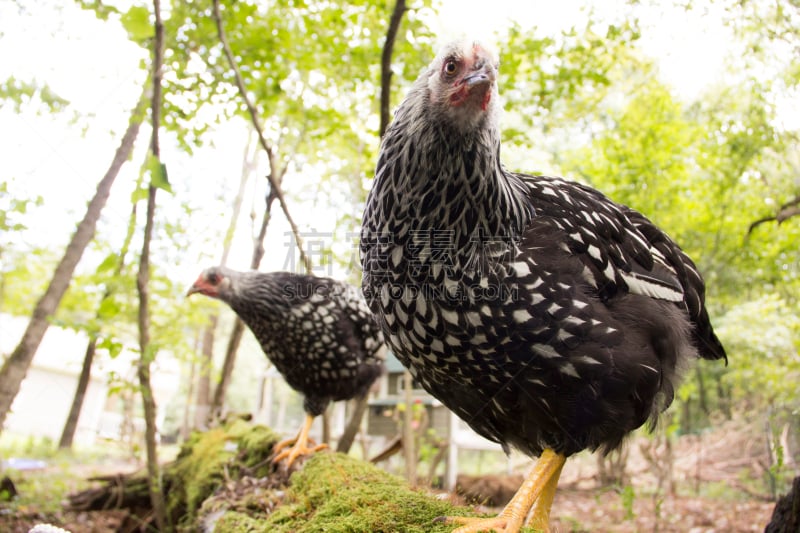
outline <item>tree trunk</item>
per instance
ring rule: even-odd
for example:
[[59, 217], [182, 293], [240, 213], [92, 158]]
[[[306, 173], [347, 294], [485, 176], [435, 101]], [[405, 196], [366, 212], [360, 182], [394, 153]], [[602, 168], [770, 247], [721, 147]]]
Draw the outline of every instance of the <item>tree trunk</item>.
[[237, 317], [230, 335], [222, 368], [220, 379], [216, 387], [209, 415], [210, 420], [218, 419], [222, 416], [222, 412], [225, 401], [225, 396], [229, 385], [233, 370], [237, 353], [244, 331], [244, 323]]
[[190, 435], [193, 424], [190, 423], [191, 413], [191, 408], [193, 404], [193, 400], [195, 393], [194, 389], [196, 380], [197, 361], [191, 360], [189, 364], [188, 388], [184, 408], [180, 433], [180, 438], [183, 443]]
[[[212, 405], [216, 405], [216, 401], [212, 401], [211, 394], [211, 372], [213, 368], [213, 346], [219, 317], [216, 313], [209, 316], [209, 322], [204, 330], [202, 349], [202, 360], [198, 383], [195, 417], [195, 428], [201, 428], [206, 427], [207, 423], [216, 416], [215, 411], [221, 410], [222, 404], [221, 402], [216, 409], [212, 409]], [[220, 263], [224, 267], [227, 263], [232, 240], [240, 213], [246, 187], [250, 176], [257, 166], [259, 150], [257, 146], [251, 158], [250, 153], [250, 142], [248, 141], [243, 154], [241, 175], [238, 190], [232, 206], [229, 224], [225, 235]], [[228, 363], [226, 383], [222, 391], [224, 401], [224, 395], [232, 370], [232, 363]], [[227, 351], [231, 350], [230, 339]], [[239, 340], [234, 348], [234, 356]], [[224, 376], [227, 371], [222, 371]]]
[[[74, 436], [91, 375], [91, 369], [99, 336], [97, 332], [92, 332], [86, 350], [81, 373], [71, 407], [59, 443], [59, 448], [64, 449], [71, 448]], [[115, 276], [120, 276], [124, 269], [126, 257], [136, 229], [136, 204], [133, 203], [125, 238], [121, 248], [118, 253], [119, 260], [115, 269]], [[150, 89], [146, 82], [145, 88], [140, 100], [139, 105], [133, 120], [138, 116], [143, 116], [142, 112], [145, 105], [149, 100]], [[113, 295], [113, 290], [109, 284], [98, 305], [96, 316], [98, 323], [102, 323], [102, 317], [99, 311], [102, 307], [103, 303]], [[141, 172], [136, 184], [137, 188], [141, 186], [142, 179]]]
[[76, 390], [67, 419], [60, 438], [59, 445], [59, 449], [67, 449], [72, 447], [73, 439], [77, 426], [85, 396], [91, 376], [91, 368], [96, 349], [97, 341], [97, 336], [92, 335], [88, 342], [79, 379]]
[[147, 207], [144, 234], [137, 278], [137, 287], [139, 295], [139, 305], [138, 320], [140, 355], [137, 371], [141, 388], [145, 425], [145, 441], [147, 456], [148, 485], [152, 507], [158, 531], [167, 532], [172, 529], [168, 522], [157, 449], [157, 410], [151, 384], [150, 365], [156, 354], [150, 342], [149, 290], [150, 270], [150, 243], [152, 239], [156, 204], [156, 187], [152, 184], [155, 179], [152, 172], [164, 172], [160, 161], [159, 134], [161, 103], [161, 71], [164, 36], [164, 30], [160, 8], [160, 0], [154, 0], [155, 34], [152, 73], [153, 71], [153, 91], [151, 111], [152, 121], [151, 155], [157, 164], [157, 169], [151, 165], [151, 183], [148, 188]]
[[109, 196], [111, 188], [122, 166], [129, 158], [143, 118], [142, 112], [144, 97], [134, 109], [132, 118], [107, 172], [99, 183], [95, 194], [89, 203], [84, 217], [78, 225], [57, 267], [45, 292], [35, 306], [31, 319], [19, 343], [0, 370], [0, 432], [7, 415], [25, 377], [35, 354], [49, 325], [49, 320], [55, 312], [68, 287], [75, 269], [86, 247], [94, 236], [97, 222]]
[[313, 274], [311, 262], [305, 251], [302, 237], [290, 212], [281, 188], [282, 178], [288, 166], [288, 160], [282, 171], [278, 172], [277, 157], [272, 145], [266, 139], [263, 133], [263, 129], [259, 120], [259, 113], [252, 101], [245, 86], [238, 64], [225, 34], [218, 0], [212, 0], [212, 13], [215, 23], [219, 40], [223, 47], [223, 51], [230, 66], [239, 92], [250, 116], [251, 122], [258, 136], [259, 143], [268, 155], [271, 172], [267, 176], [270, 186], [270, 195], [277, 199], [295, 239], [295, 243], [298, 250], [301, 262], [305, 265], [306, 270], [309, 275]]
[[354, 399], [353, 403], [354, 409], [343, 433], [337, 444], [337, 452], [344, 453], [348, 453], [361, 426], [361, 422], [368, 405], [369, 392], [362, 397]]
[[708, 405], [708, 401], [704, 375], [700, 365], [695, 365], [695, 371], [697, 379], [698, 387], [698, 398], [700, 410], [707, 416], [711, 413]]
[[213, 368], [213, 349], [215, 333], [218, 320], [218, 315], [214, 314], [209, 317], [209, 323], [204, 327], [201, 349], [201, 357], [200, 368], [198, 377], [197, 390], [195, 404], [196, 405], [194, 427], [198, 429], [206, 428], [207, 424], [210, 419], [211, 407], [211, 372]]
[[404, 373], [403, 385], [404, 393], [405, 410], [403, 418], [403, 430], [402, 439], [405, 462], [406, 476], [408, 483], [413, 487], [417, 486], [416, 471], [417, 459], [415, 441], [415, 433], [413, 425], [412, 375], [407, 369]]
[[[155, 355], [150, 343], [149, 327], [150, 323], [149, 310], [149, 248], [153, 231], [156, 194], [156, 188], [151, 185], [148, 189], [147, 215], [137, 282], [139, 297], [139, 310], [138, 317], [140, 356], [137, 372], [140, 385], [144, 413], [148, 479], [151, 501], [159, 531], [167, 531], [166, 511], [157, 451], [157, 410], [151, 384], [150, 365]], [[154, 0], [157, 6], [159, 0]]]

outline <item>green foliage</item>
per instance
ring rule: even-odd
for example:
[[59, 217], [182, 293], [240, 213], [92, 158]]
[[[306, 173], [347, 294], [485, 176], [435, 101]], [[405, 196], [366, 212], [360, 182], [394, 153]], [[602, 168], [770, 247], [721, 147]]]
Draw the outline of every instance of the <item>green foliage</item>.
[[[388, 5], [363, 1], [346, 3], [252, 2], [220, 2], [226, 35], [245, 81], [248, 93], [259, 109], [269, 141], [278, 147], [286, 146], [285, 154], [277, 159], [284, 164], [298, 155], [304, 163], [317, 160], [375, 133], [364, 129], [366, 117], [376, 112], [380, 49], [388, 18]], [[217, 119], [246, 114], [218, 39], [214, 22], [205, 5], [183, 2], [176, 6], [168, 22], [167, 35], [175, 38], [167, 45], [174, 53], [165, 78], [165, 123], [168, 128], [189, 133], [184, 141], [186, 148], [201, 143], [207, 126], [196, 119], [210, 111]], [[409, 27], [414, 18], [410, 13], [404, 26], [419, 37], [425, 33], [418, 22]], [[405, 64], [400, 62], [399, 75], [406, 78], [409, 74]], [[400, 49], [408, 50], [408, 45], [401, 44]], [[297, 39], [300, 34], [311, 38]]]
[[403, 480], [391, 475], [368, 463], [340, 454], [318, 453], [308, 460], [303, 469], [293, 475], [286, 502], [261, 525], [263, 531], [285, 532], [366, 531], [384, 532], [395, 531], [419, 532], [452, 531], [452, 526], [434, 523], [435, 518], [448, 515], [465, 515], [465, 509], [455, 507], [422, 492], [409, 489]]
[[723, 382], [730, 387], [735, 398], [751, 408], [761, 408], [765, 406], [797, 405], [797, 385], [800, 379], [800, 357], [797, 352], [800, 347], [800, 319], [797, 315], [795, 306], [773, 294], [735, 306], [719, 320], [718, 327], [720, 337], [734, 357], [736, 362], [723, 377]]
[[599, 188], [616, 201], [632, 206], [651, 217], [662, 227], [671, 228], [671, 221], [661, 214], [666, 213], [678, 215], [682, 210], [672, 209], [676, 200], [680, 201], [691, 177], [691, 146], [698, 133], [695, 126], [683, 118], [680, 103], [676, 102], [665, 86], [652, 78], [636, 86], [624, 110], [610, 110], [609, 115], [612, 124], [590, 144], [564, 156], [564, 167]]
[[37, 298], [45, 289], [49, 278], [58, 260], [56, 253], [51, 250], [37, 249], [30, 250], [26, 249], [6, 248], [3, 252], [2, 260], [3, 264], [0, 273], [0, 308], [4, 312], [14, 315], [27, 315], [34, 306]]
[[153, 37], [155, 32], [154, 27], [150, 20], [150, 12], [148, 8], [144, 6], [132, 6], [129, 10], [121, 15], [120, 20], [132, 41], [141, 42]]
[[32, 106], [41, 114], [62, 112], [68, 109], [69, 101], [63, 98], [53, 91], [46, 83], [42, 84], [36, 81], [24, 81], [11, 76], [0, 84], [0, 100], [9, 102], [17, 113], [21, 112], [24, 107]]
[[635, 518], [634, 503], [636, 498], [635, 489], [632, 484], [628, 484], [623, 487], [620, 495], [625, 515], [625, 520], [632, 520]]
[[0, 232], [0, 236], [10, 231], [22, 231], [27, 227], [16, 219], [25, 215], [31, 205], [41, 205], [42, 201], [41, 195], [33, 198], [28, 198], [16, 196], [12, 196], [12, 191], [9, 190], [9, 182], [4, 181], [0, 183]]
[[781, 0], [773, 2], [764, 2], [756, 0], [740, 0], [735, 2], [726, 2], [727, 18], [726, 22], [743, 42], [747, 53], [739, 60], [744, 60], [747, 67], [762, 74], [766, 71], [775, 77], [767, 75], [765, 79], [773, 79], [790, 87], [796, 87], [800, 82], [800, 29], [800, 4], [794, 0]]
[[512, 26], [502, 47], [500, 85], [504, 100], [508, 126], [503, 129], [504, 147], [511, 151], [511, 160], [515, 159], [518, 152], [524, 152], [528, 157], [520, 163], [525, 167], [517, 169], [532, 172], [530, 154], [546, 148], [555, 152], [561, 151], [554, 144], [554, 140], [562, 142], [589, 127], [589, 118], [595, 114], [617, 78], [628, 73], [626, 69], [636, 64], [632, 58], [632, 46], [639, 38], [639, 31], [635, 19], [618, 24], [591, 21], [581, 30], [573, 28], [555, 36], [541, 36], [539, 32]]
[[[42, 261], [49, 258], [43, 255], [46, 251], [37, 249], [31, 250], [19, 238], [27, 228], [25, 220], [31, 208], [42, 204], [43, 200], [41, 196], [28, 197], [14, 191], [14, 179], [0, 182], [0, 311], [15, 314], [25, 313], [34, 304], [34, 297], [30, 294], [34, 288], [43, 284], [37, 276], [50, 267], [49, 261]], [[40, 261], [30, 261], [35, 258]]]

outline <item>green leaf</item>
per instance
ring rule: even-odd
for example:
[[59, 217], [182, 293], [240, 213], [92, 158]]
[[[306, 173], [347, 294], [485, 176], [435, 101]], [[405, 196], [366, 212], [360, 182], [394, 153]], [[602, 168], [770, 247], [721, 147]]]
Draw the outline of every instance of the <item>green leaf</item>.
[[146, 165], [147, 169], [150, 173], [151, 179], [150, 183], [153, 187], [164, 190], [172, 194], [172, 189], [168, 179], [168, 175], [166, 165], [160, 161], [158, 157], [154, 156], [152, 152], [148, 155], [148, 159]]
[[102, 319], [107, 319], [112, 318], [119, 314], [120, 310], [120, 305], [112, 298], [104, 298], [101, 302], [97, 311], [98, 317]]
[[99, 342], [96, 347], [107, 350], [108, 354], [112, 359], [117, 357], [122, 351], [123, 347], [122, 343], [116, 341], [109, 337], [105, 337]]
[[111, 272], [116, 268], [120, 261], [120, 257], [116, 253], [112, 253], [107, 256], [98, 266], [96, 270], [99, 273], [107, 273]]
[[134, 6], [121, 16], [121, 22], [132, 41], [140, 42], [152, 37], [154, 34], [154, 27], [150, 20], [150, 14], [148, 8], [141, 6]]
[[147, 199], [148, 195], [148, 190], [143, 187], [138, 187], [131, 193], [131, 202], [135, 204], [142, 200]]

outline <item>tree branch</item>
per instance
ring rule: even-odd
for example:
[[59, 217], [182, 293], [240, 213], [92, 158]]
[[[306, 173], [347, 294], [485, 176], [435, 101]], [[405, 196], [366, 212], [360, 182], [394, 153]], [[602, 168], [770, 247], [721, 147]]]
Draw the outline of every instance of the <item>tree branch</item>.
[[775, 221], [780, 224], [792, 217], [800, 215], [800, 194], [793, 199], [786, 203], [780, 206], [776, 215], [764, 217], [756, 220], [750, 224], [747, 233], [746, 238], [748, 238], [758, 226], [766, 222]]
[[380, 120], [379, 135], [382, 138], [389, 123], [389, 111], [391, 88], [391, 78], [393, 74], [391, 67], [391, 62], [394, 46], [401, 21], [406, 8], [405, 0], [397, 0], [388, 25], [386, 37], [382, 51], [381, 66]]
[[296, 224], [291, 216], [278, 179], [279, 173], [276, 168], [273, 147], [267, 142], [258, 118], [258, 112], [248, 96], [244, 82], [224, 31], [219, 6], [219, 0], [213, 0], [213, 15], [217, 29], [217, 33], [227, 59], [235, 76], [236, 84], [248, 110], [253, 125], [257, 133], [261, 145], [269, 157], [271, 171], [267, 178], [274, 193], [290, 226], [295, 238], [300, 257], [308, 274], [313, 274], [312, 265], [310, 259], [305, 252], [303, 242]]

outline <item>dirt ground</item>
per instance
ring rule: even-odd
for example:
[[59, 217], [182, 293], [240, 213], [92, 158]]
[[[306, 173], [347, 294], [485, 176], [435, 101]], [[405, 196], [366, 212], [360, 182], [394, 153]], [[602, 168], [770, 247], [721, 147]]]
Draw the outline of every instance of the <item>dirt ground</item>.
[[[762, 532], [769, 521], [774, 504], [767, 502], [751, 501], [727, 502], [714, 499], [691, 497], [669, 497], [659, 503], [650, 498], [636, 498], [630, 508], [626, 506], [621, 495], [609, 490], [566, 489], [558, 493], [552, 512], [552, 533], [585, 532], [624, 533], [647, 532], [676, 533], [729, 533]], [[86, 513], [62, 513], [58, 515], [43, 516], [36, 513], [18, 516], [0, 516], [0, 531], [7, 533], [26, 533], [35, 523], [46, 522], [57, 524], [73, 533], [108, 533], [117, 532], [125, 517], [125, 511], [106, 511]]]
[[553, 533], [564, 532], [596, 532], [619, 533], [650, 532], [675, 533], [731, 533], [762, 532], [769, 521], [774, 504], [770, 502], [756, 501], [745, 501], [729, 502], [707, 498], [676, 496], [668, 497], [660, 501], [645, 497], [636, 498], [628, 509], [622, 496], [612, 491], [592, 490], [566, 490], [558, 493], [551, 513]]
[[[678, 438], [673, 446], [663, 447], [649, 438], [631, 442], [626, 470], [628, 478], [622, 489], [598, 488], [596, 458], [587, 454], [570, 459], [565, 467], [551, 514], [551, 526], [554, 533], [579, 532], [624, 533], [729, 533], [762, 532], [770, 519], [775, 504], [768, 499], [763, 478], [769, 465], [763, 438], [742, 426], [722, 426], [715, 433]], [[0, 502], [0, 533], [26, 533], [36, 523], [51, 523], [74, 533], [107, 533], [119, 531], [127, 513], [123, 511], [65, 512], [51, 504], [45, 513], [34, 503], [9, 506]], [[88, 478], [86, 467], [76, 467], [65, 473], [63, 465], [38, 474], [46, 485], [50, 474], [71, 480]], [[106, 465], [105, 471], [114, 471], [113, 465]], [[671, 483], [675, 491], [666, 490]], [[129, 464], [127, 469], [115, 470], [131, 472]]]

